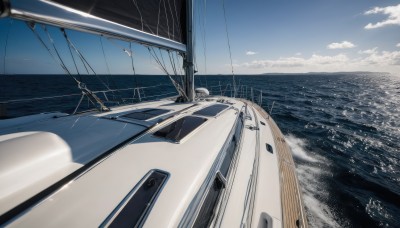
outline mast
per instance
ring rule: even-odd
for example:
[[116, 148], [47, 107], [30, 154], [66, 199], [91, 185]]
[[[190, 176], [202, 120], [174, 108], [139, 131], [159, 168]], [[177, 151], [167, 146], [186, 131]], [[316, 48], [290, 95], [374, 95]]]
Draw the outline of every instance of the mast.
[[185, 92], [187, 96], [189, 102], [195, 101], [194, 100], [194, 69], [193, 58], [194, 54], [193, 39], [193, 0], [187, 0], [186, 7], [187, 16], [186, 20], [187, 36], [186, 35], [187, 40], [186, 51], [185, 64], [186, 68], [185, 87]]

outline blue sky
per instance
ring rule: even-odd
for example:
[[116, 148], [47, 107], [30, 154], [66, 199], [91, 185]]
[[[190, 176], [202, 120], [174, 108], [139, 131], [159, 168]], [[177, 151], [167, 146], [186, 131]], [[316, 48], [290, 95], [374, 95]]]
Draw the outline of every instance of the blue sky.
[[[254, 74], [274, 72], [316, 72], [355, 71], [381, 71], [400, 75], [400, 2], [391, 0], [225, 0], [226, 15], [234, 70], [235, 74]], [[0, 19], [0, 73], [26, 73], [63, 73], [62, 69], [48, 54], [24, 23], [14, 20]], [[196, 1], [196, 11], [202, 18], [197, 17], [196, 62], [200, 74], [229, 74], [231, 69], [221, 0], [207, 1], [207, 11], [203, 13], [200, 1]], [[98, 36], [72, 31], [68, 31], [71, 39], [86, 57], [97, 73], [104, 74], [132, 74], [132, 69], [129, 56], [121, 50], [128, 47], [127, 42], [107, 40]], [[133, 45], [134, 61], [137, 74], [162, 74], [154, 60], [150, 57], [147, 50], [139, 45]], [[59, 50], [63, 56], [69, 56], [67, 47], [59, 31], [55, 28], [49, 28]], [[74, 74], [74, 67], [71, 59], [65, 57], [66, 64]], [[104, 45], [107, 63], [102, 52], [100, 38]], [[9, 32], [7, 49], [5, 54], [5, 46], [8, 30]], [[205, 30], [201, 29], [201, 23], [205, 24]], [[206, 51], [206, 58], [204, 58], [204, 46]], [[205, 36], [206, 46], [202, 41]], [[80, 71], [84, 70], [81, 64]]]

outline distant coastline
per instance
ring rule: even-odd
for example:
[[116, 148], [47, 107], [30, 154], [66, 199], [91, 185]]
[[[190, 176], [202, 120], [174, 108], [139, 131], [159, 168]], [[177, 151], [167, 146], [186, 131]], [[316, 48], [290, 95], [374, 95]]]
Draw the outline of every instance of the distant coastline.
[[[282, 75], [303, 75], [301, 76], [310, 75], [333, 75], [354, 74], [373, 74], [390, 75], [394, 75], [388, 72], [382, 72], [360, 71], [344, 71], [342, 72], [313, 72], [291, 73], [283, 73], [275, 72], [271, 73], [251, 74], [235, 74], [235, 76], [260, 76], [277, 75], [275, 76]], [[61, 76], [65, 76], [65, 74], [46, 74], [42, 73], [44, 74], [0, 74], [2, 76], [37, 76], [44, 75]], [[137, 75], [129, 74], [113, 74], [110, 76], [166, 76], [162, 74], [135, 74]], [[232, 76], [232, 74], [197, 74], [194, 76]], [[91, 74], [81, 74], [80, 76], [94, 76]], [[109, 76], [106, 74], [96, 74], [99, 76]], [[79, 75], [74, 74], [73, 76], [79, 76]]]

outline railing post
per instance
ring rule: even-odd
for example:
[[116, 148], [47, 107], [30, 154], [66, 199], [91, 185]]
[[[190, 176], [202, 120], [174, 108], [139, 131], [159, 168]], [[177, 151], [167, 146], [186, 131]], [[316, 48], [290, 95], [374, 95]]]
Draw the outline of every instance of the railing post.
[[251, 87], [251, 100], [254, 104], [254, 96], [253, 98], [254, 94], [253, 91], [253, 87]]
[[270, 111], [269, 115], [271, 116], [272, 115], [272, 111], [274, 106], [275, 101], [273, 101]]

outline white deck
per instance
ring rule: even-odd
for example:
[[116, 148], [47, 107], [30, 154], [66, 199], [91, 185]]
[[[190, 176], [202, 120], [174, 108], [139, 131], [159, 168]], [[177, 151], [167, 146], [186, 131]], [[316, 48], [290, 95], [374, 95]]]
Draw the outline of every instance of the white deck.
[[[192, 104], [176, 104], [171, 101], [161, 101], [128, 106], [117, 108], [110, 112], [99, 114], [88, 113], [75, 116], [66, 116], [55, 118], [50, 113], [46, 117], [25, 119], [22, 126], [16, 121], [6, 121], [0, 131], [0, 165], [4, 162], [10, 167], [19, 166], [19, 172], [10, 172], [0, 166], [0, 214], [4, 213], [45, 189], [91, 161], [106, 151], [113, 150], [110, 155], [100, 160], [71, 181], [42, 199], [38, 204], [25, 210], [7, 223], [11, 227], [99, 227], [121, 201], [150, 170], [158, 169], [167, 172], [170, 176], [150, 212], [144, 224], [145, 227], [177, 227], [191, 202], [206, 178], [213, 163], [225, 142], [244, 103], [231, 99], [232, 107], [216, 117], [210, 118], [181, 142], [175, 143], [153, 136], [154, 132], [171, 122], [216, 102], [212, 101], [198, 102], [196, 106]], [[258, 121], [264, 119], [255, 110], [249, 108], [249, 118], [245, 122], [245, 126], [259, 127], [259, 130], [244, 128], [238, 162], [228, 178], [229, 193], [225, 194], [226, 202], [224, 210], [218, 214], [213, 224], [223, 227], [240, 227], [244, 225], [254, 227], [264, 227], [265, 221], [274, 227], [281, 227], [282, 221], [278, 162], [276, 153], [267, 152], [266, 143], [270, 144], [276, 150], [269, 124], [261, 125]], [[172, 111], [159, 117], [145, 121], [135, 121], [125, 120], [118, 117], [133, 110], [143, 108], [164, 108]], [[31, 153], [42, 154], [43, 164], [29, 167], [25, 158]], [[26, 138], [35, 136], [37, 140], [25, 143]], [[113, 148], [127, 140], [130, 141], [114, 151]], [[14, 160], [3, 160], [18, 154]], [[52, 149], [60, 152], [52, 157]], [[60, 162], [48, 167], [46, 163], [53, 163]], [[255, 188], [249, 188], [252, 182]], [[29, 181], [34, 176], [36, 181]], [[44, 144], [47, 149], [43, 151]]]

